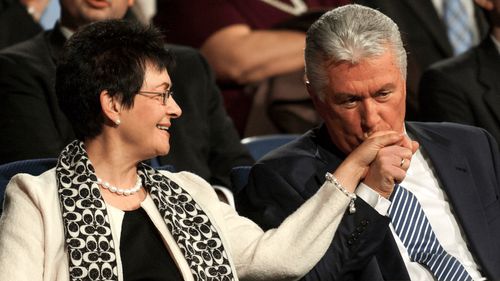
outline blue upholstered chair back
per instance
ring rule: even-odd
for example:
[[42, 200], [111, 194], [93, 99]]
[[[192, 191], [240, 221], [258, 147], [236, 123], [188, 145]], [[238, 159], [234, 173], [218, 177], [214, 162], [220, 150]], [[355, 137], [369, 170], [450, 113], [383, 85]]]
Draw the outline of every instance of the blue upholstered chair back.
[[243, 144], [247, 147], [250, 153], [255, 160], [259, 159], [267, 153], [274, 149], [283, 145], [293, 140], [299, 136], [295, 134], [278, 134], [274, 135], [269, 135], [249, 137], [242, 139], [241, 142]]
[[36, 159], [22, 160], [8, 163], [0, 165], [0, 214], [3, 207], [3, 201], [5, 189], [8, 183], [13, 176], [19, 173], [25, 173], [33, 175], [39, 175], [55, 166], [57, 162], [57, 158], [45, 158], [41, 159]]
[[[37, 176], [50, 169], [56, 166], [57, 162], [57, 158], [45, 158], [43, 159], [36, 159], [22, 160], [8, 163], [0, 165], [0, 215], [3, 208], [3, 201], [4, 197], [5, 189], [8, 183], [13, 176], [19, 173], [25, 173]], [[175, 168], [171, 165], [165, 165], [161, 166], [157, 166], [156, 169], [161, 170], [166, 170], [174, 172]]]
[[249, 174], [251, 169], [251, 166], [240, 166], [232, 168], [230, 176], [231, 182], [233, 189], [233, 193], [235, 197], [243, 188], [244, 188], [248, 181]]

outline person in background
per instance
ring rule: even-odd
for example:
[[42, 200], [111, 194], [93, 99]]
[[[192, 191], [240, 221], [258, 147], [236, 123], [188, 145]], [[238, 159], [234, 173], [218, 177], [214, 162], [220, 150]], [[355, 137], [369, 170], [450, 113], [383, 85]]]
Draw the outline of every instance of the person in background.
[[389, 17], [374, 9], [358, 5], [347, 5], [328, 12], [312, 25], [307, 34], [305, 51], [306, 85], [316, 108], [325, 121], [323, 125], [265, 156], [251, 169], [248, 186], [237, 196], [236, 204], [239, 213], [250, 218], [266, 229], [276, 227], [313, 195], [328, 178], [324, 174], [335, 168], [370, 136], [387, 130], [396, 131], [419, 143], [411, 147], [414, 155], [397, 145], [382, 147], [357, 187], [356, 213], [346, 212], [328, 251], [304, 280], [486, 280], [500, 280], [500, 242], [496, 238], [500, 233], [500, 151], [493, 137], [483, 129], [456, 124], [405, 122], [406, 80], [406, 54], [398, 27]]
[[500, 0], [476, 0], [475, 2], [485, 10], [488, 16], [491, 28], [490, 33], [478, 46], [457, 57], [436, 63], [429, 68], [423, 75], [420, 84], [420, 91], [419, 95], [422, 121], [448, 121], [482, 127], [487, 130], [495, 137], [496, 141], [500, 144], [500, 86], [499, 82], [500, 68]]
[[[77, 29], [91, 22], [107, 19], [122, 19], [134, 0], [93, 1], [81, 0], [61, 0], [61, 21], [52, 29], [40, 34], [32, 39], [4, 50], [0, 54], [0, 85], [2, 101], [0, 105], [0, 130], [3, 136], [0, 140], [0, 163], [33, 158], [57, 157], [61, 149], [74, 139], [73, 129], [59, 106], [54, 87], [56, 63], [64, 43]], [[230, 187], [229, 172], [233, 166], [253, 164], [253, 160], [240, 141], [239, 137], [224, 109], [218, 88], [216, 87], [212, 73], [206, 62], [199, 53], [190, 48], [174, 45], [167, 45], [177, 59], [177, 67], [170, 72], [175, 85], [174, 89], [178, 102], [184, 109], [184, 115], [169, 129], [176, 133], [170, 142], [176, 149], [167, 156], [157, 159], [160, 165], [171, 164], [178, 170], [188, 170], [196, 173], [213, 184]]]
[[23, 0], [0, 0], [0, 49], [7, 47], [31, 38], [43, 30], [39, 23], [40, 18], [49, 0], [36, 0], [31, 2], [29, 8], [26, 4], [31, 1]]
[[131, 8], [131, 11], [135, 17], [138, 21], [144, 24], [151, 24], [153, 16], [156, 14], [157, 8], [156, 10], [157, 6], [156, 0], [135, 0], [134, 4]]
[[408, 0], [393, 1], [389, 0], [357, 0], [353, 2], [379, 10], [391, 18], [399, 26], [408, 55], [407, 96], [406, 119], [418, 121], [420, 113], [418, 95], [419, 91], [418, 87], [423, 72], [432, 64], [438, 61], [455, 56], [476, 45], [487, 35], [488, 25], [484, 15], [479, 7], [474, 4], [473, 0], [422, 0], [418, 1]]
[[305, 32], [310, 23], [316, 19], [317, 15], [331, 8], [349, 3], [349, 0], [296, 0], [290, 1], [268, 0], [210, 0], [206, 1], [186, 0], [159, 0], [154, 23], [165, 31], [166, 38], [171, 42], [192, 46], [200, 49], [214, 70], [223, 94], [227, 111], [233, 120], [241, 136], [249, 136], [276, 133], [302, 133], [319, 123], [319, 118], [313, 109], [311, 102], [305, 90], [301, 87], [304, 63], [302, 55], [304, 44]]
[[56, 167], [38, 176], [19, 174], [12, 179], [6, 190], [5, 209], [0, 221], [0, 280], [221, 280], [296, 280], [309, 271], [320, 258], [334, 236], [345, 209], [355, 210], [351, 197], [356, 183], [376, 156], [380, 147], [401, 142], [403, 135], [393, 132], [373, 136], [352, 153], [336, 170], [331, 170], [331, 179], [301, 208], [287, 219], [287, 223], [273, 230], [264, 232], [255, 223], [238, 215], [234, 209], [219, 200], [208, 182], [189, 172], [175, 173], [155, 170], [142, 162], [146, 159], [167, 154], [176, 148], [169, 146], [170, 128], [182, 114], [172, 91], [173, 82], [169, 76], [172, 58], [164, 47], [161, 33], [155, 28], [125, 21], [111, 20], [96, 22], [81, 29], [67, 41], [57, 67], [56, 91], [61, 107], [75, 131], [76, 138], [61, 151]]

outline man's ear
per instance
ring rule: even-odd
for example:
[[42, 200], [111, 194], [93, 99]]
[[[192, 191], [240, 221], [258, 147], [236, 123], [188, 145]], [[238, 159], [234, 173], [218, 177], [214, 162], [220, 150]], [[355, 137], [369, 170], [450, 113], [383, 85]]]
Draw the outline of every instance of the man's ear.
[[308, 93], [311, 97], [311, 98], [313, 97], [314, 93], [312, 93], [312, 87], [308, 79], [306, 78], [308, 77], [304, 77], [304, 81], [306, 88], [306, 89]]
[[325, 119], [328, 115], [329, 110], [326, 106], [325, 101], [321, 100], [319, 94], [315, 92], [315, 91], [312, 86], [308, 80], [305, 80], [305, 83], [307, 91], [319, 116], [324, 120], [327, 120]]
[[104, 116], [109, 120], [117, 125], [120, 123], [121, 103], [119, 103], [117, 98], [112, 97], [107, 90], [103, 90], [100, 94], [100, 102], [102, 111]]
[[312, 100], [314, 105], [317, 105], [317, 102], [322, 102], [319, 99], [318, 95], [316, 94], [309, 81], [306, 78], [305, 83], [306, 89], [311, 99]]

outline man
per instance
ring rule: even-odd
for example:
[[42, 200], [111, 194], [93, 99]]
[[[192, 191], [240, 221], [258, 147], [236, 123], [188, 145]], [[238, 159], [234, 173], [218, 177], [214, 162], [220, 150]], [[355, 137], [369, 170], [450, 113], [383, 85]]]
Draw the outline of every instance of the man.
[[[67, 38], [79, 27], [98, 20], [123, 18], [133, 0], [94, 1], [80, 0], [61, 0], [61, 21], [53, 29], [43, 33], [30, 40], [0, 52], [0, 85], [2, 102], [0, 104], [0, 126], [2, 134], [0, 141], [0, 163], [32, 158], [57, 157], [63, 147], [74, 139], [73, 131], [59, 107], [54, 90], [54, 82], [56, 63], [62, 47]], [[188, 170], [196, 173], [215, 185], [229, 186], [229, 173], [232, 166], [252, 164], [253, 160], [242, 145], [232, 123], [224, 111], [220, 95], [208, 66], [204, 59], [192, 49], [178, 46], [169, 46], [177, 60], [177, 66], [171, 73], [175, 97], [184, 112], [183, 117], [175, 121], [170, 129], [173, 136], [171, 140], [172, 152], [166, 157], [160, 159], [160, 165], [171, 164], [178, 170]]]
[[[418, 98], [418, 87], [422, 72], [432, 64], [440, 60], [452, 57], [465, 48], [469, 48], [476, 45], [487, 34], [488, 25], [480, 8], [476, 6], [472, 0], [401, 0], [397, 1], [387, 0], [354, 0], [354, 2], [379, 10], [391, 18], [399, 26], [408, 55], [407, 96], [407, 107], [406, 120], [418, 120], [419, 107]], [[463, 45], [456, 50], [447, 28], [446, 18], [452, 18], [447, 16], [447, 10], [452, 10], [453, 14], [457, 13], [450, 3], [458, 5], [458, 17], [466, 23], [461, 25], [457, 22], [453, 26], [462, 36], [467, 33], [471, 38], [465, 45], [466, 39], [458, 40]], [[456, 28], [461, 26], [465, 26], [467, 31]]]
[[[494, 140], [486, 131], [473, 127], [451, 124], [404, 122], [406, 87], [406, 55], [397, 26], [388, 17], [373, 9], [355, 5], [348, 5], [328, 12], [312, 25], [307, 34], [305, 54], [307, 87], [317, 110], [324, 120], [324, 124], [263, 158], [252, 169], [248, 185], [237, 199], [240, 213], [253, 219], [265, 228], [275, 227], [312, 195], [325, 180], [325, 173], [334, 170], [345, 157], [371, 135], [392, 131], [405, 133], [421, 145], [411, 145], [414, 156], [401, 155], [400, 146], [388, 146], [381, 149], [357, 189], [356, 212], [345, 214], [330, 247], [316, 267], [306, 276], [304, 280], [411, 280], [468, 280], [457, 276], [479, 279], [500, 280], [500, 244], [497, 238], [500, 233], [500, 155]], [[411, 229], [413, 220], [398, 220], [402, 210], [406, 214], [418, 214], [418, 229], [405, 236], [405, 229]], [[427, 245], [430, 240], [433, 248], [426, 256], [412, 245]], [[414, 195], [411, 204], [400, 203], [401, 193]], [[433, 259], [440, 261], [433, 265], [428, 262]], [[429, 231], [426, 235], [421, 235], [420, 230]], [[425, 263], [416, 262], [425, 257]]]
[[487, 12], [491, 26], [490, 35], [483, 40], [480, 45], [455, 58], [443, 61], [434, 65], [423, 74], [420, 84], [420, 91], [419, 95], [422, 119], [429, 121], [448, 121], [482, 127], [491, 133], [500, 144], [500, 85], [499, 81], [500, 73], [500, 0], [476, 0], [475, 2]]

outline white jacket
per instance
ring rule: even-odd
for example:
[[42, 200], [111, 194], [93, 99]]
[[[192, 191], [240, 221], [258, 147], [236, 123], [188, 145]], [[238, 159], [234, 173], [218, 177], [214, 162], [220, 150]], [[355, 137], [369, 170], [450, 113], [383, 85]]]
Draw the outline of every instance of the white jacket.
[[[176, 173], [162, 172], [186, 190], [202, 208], [210, 218], [219, 233], [240, 280], [295, 280], [306, 274], [321, 259], [331, 242], [349, 202], [348, 197], [327, 181], [318, 192], [282, 223], [279, 228], [263, 232], [255, 223], [239, 215], [228, 205], [219, 201], [211, 186], [198, 176], [187, 172]], [[13, 177], [6, 190], [3, 215], [0, 219], [0, 281], [69, 280], [68, 255], [64, 240], [64, 230], [54, 168], [39, 176], [20, 174]], [[168, 231], [162, 217], [149, 196], [141, 204], [159, 231], [185, 280], [193, 280], [189, 267], [177, 245]], [[113, 239], [118, 246], [120, 229], [112, 223]], [[123, 280], [119, 251], [119, 247], [116, 247], [119, 271], [119, 280]]]

